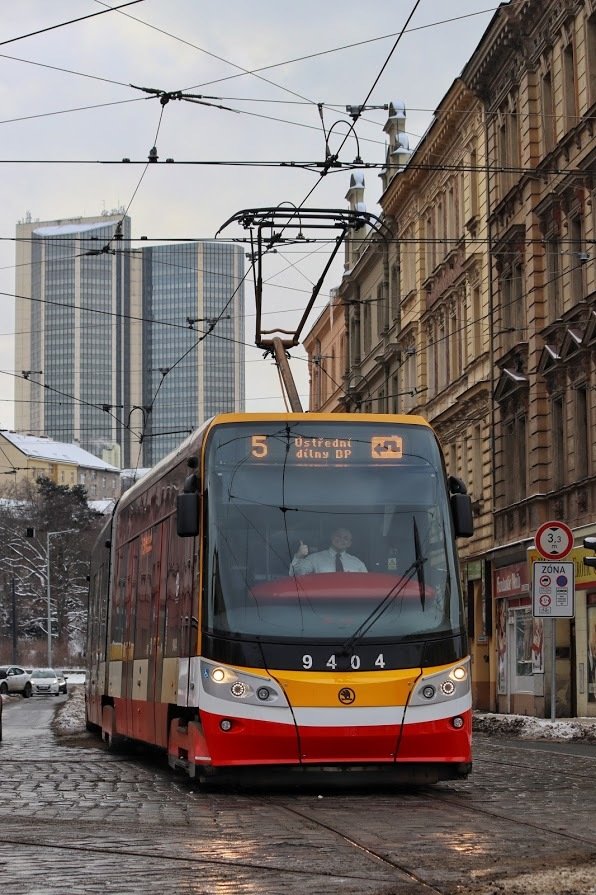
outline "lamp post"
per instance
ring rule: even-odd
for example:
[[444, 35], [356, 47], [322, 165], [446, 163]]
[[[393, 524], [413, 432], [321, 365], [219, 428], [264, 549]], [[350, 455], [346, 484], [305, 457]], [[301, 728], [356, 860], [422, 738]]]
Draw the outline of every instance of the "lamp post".
[[46, 534], [46, 560], [47, 566], [46, 570], [47, 578], [47, 661], [48, 667], [52, 667], [52, 646], [51, 639], [52, 635], [51, 614], [51, 596], [50, 573], [50, 538], [56, 536], [77, 531], [77, 529], [69, 529], [65, 530], [52, 532], [48, 531]]

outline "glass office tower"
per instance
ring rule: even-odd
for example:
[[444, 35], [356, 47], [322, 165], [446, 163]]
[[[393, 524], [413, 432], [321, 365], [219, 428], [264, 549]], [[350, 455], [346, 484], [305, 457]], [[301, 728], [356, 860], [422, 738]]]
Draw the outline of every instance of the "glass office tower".
[[149, 467], [171, 450], [192, 430], [217, 411], [243, 411], [245, 398], [244, 359], [244, 254], [239, 246], [213, 241], [135, 248], [130, 241], [131, 221], [120, 211], [95, 217], [41, 222], [24, 221], [17, 225], [15, 427], [20, 432], [45, 435], [63, 442], [78, 442], [83, 448], [121, 467]]
[[130, 404], [128, 362], [131, 355], [131, 332], [130, 219], [119, 214], [39, 223], [23, 222], [17, 226], [17, 240], [15, 389], [17, 430], [47, 436], [62, 442], [77, 442], [86, 450], [100, 456], [109, 455], [118, 463], [125, 459], [127, 415]]
[[143, 304], [145, 320], [143, 327], [143, 360], [144, 372], [143, 407], [153, 409], [147, 415], [143, 454], [145, 465], [152, 465], [176, 447], [182, 439], [207, 418], [219, 412], [244, 411], [245, 391], [244, 366], [244, 256], [240, 246], [212, 241], [143, 248]]

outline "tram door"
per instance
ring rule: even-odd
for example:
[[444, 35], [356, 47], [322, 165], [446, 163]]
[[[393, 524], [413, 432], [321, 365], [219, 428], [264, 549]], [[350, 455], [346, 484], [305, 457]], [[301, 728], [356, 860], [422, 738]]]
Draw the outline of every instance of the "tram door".
[[161, 746], [167, 745], [167, 722], [168, 706], [162, 700], [163, 665], [164, 649], [164, 630], [166, 606], [167, 568], [168, 544], [168, 532], [167, 523], [162, 522], [156, 528], [156, 546], [153, 559], [152, 574], [152, 636], [150, 658], [150, 680], [148, 697], [151, 702], [154, 727], [154, 742]]
[[137, 598], [139, 547], [139, 539], [137, 538], [129, 544], [125, 597], [123, 641], [122, 648], [122, 693], [125, 718], [118, 718], [118, 730], [132, 737], [133, 721], [132, 695], [133, 691], [133, 664], [135, 628], [135, 614]]

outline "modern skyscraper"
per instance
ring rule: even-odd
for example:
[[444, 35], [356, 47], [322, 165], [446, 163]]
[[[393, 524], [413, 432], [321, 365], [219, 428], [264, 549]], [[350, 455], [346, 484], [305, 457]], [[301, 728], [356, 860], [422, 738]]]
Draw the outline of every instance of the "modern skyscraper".
[[214, 241], [131, 249], [130, 220], [120, 211], [95, 217], [39, 222], [24, 221], [17, 225], [15, 426], [17, 431], [46, 435], [61, 441], [76, 441], [86, 450], [126, 466], [150, 466], [173, 448], [185, 435], [215, 411], [244, 409], [244, 326], [243, 253], [239, 247]]
[[244, 257], [241, 247], [215, 241], [206, 241], [143, 248], [143, 368], [143, 407], [153, 407], [146, 420], [143, 450], [144, 465], [152, 465], [169, 452], [199, 423], [218, 412], [243, 411], [245, 390], [244, 367]]

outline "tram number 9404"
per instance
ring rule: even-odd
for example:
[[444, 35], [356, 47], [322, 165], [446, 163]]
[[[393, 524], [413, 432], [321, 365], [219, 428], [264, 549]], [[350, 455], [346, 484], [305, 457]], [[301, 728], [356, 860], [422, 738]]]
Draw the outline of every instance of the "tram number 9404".
[[[340, 662], [335, 654], [331, 654], [324, 664], [327, 669], [334, 670], [338, 669], [343, 670], [345, 666], [345, 660]], [[349, 665], [350, 669], [356, 671], [361, 669], [362, 665], [360, 656], [354, 654], [349, 657]], [[305, 670], [309, 670], [313, 668], [313, 656], [309, 654], [302, 655], [302, 666]], [[383, 653], [379, 653], [374, 661], [374, 667], [384, 669], [386, 664]]]

